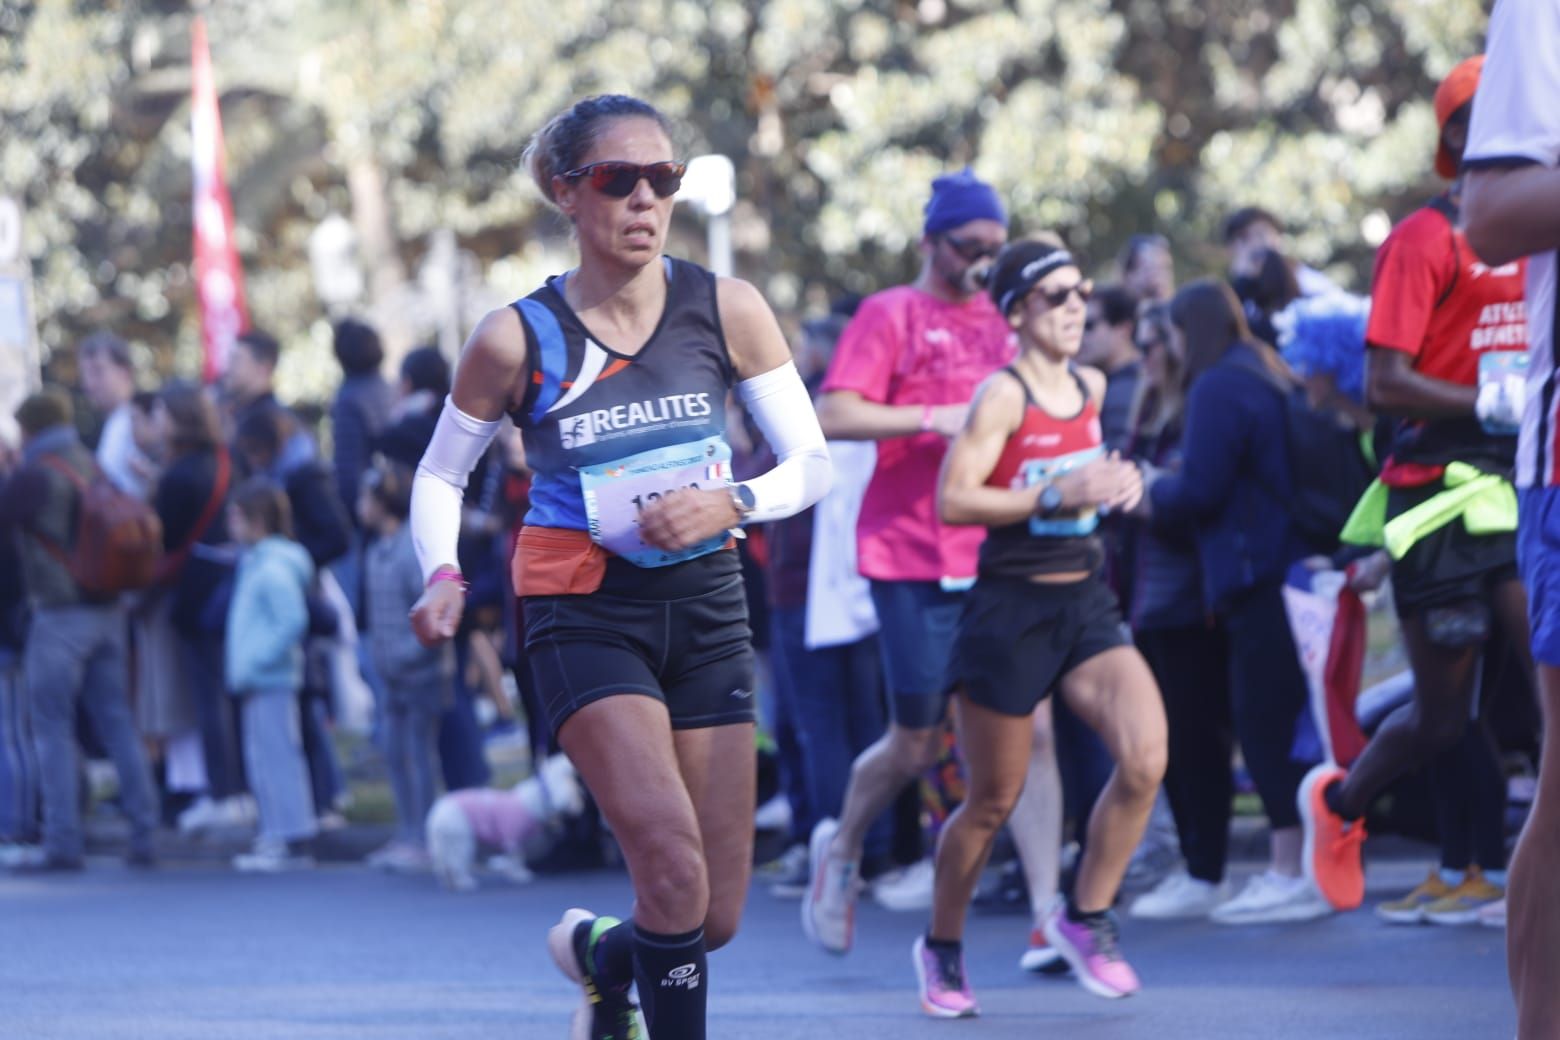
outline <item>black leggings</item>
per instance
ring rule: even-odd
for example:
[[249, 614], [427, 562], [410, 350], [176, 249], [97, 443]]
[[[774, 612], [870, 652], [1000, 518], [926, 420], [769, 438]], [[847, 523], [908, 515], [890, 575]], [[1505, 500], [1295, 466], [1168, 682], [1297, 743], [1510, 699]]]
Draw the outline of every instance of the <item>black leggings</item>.
[[1301, 712], [1307, 709], [1308, 692], [1277, 580], [1245, 591], [1227, 606], [1222, 616], [1229, 642], [1229, 678], [1235, 734], [1273, 830], [1299, 826], [1296, 792], [1309, 766], [1294, 759], [1291, 753]]
[[1216, 884], [1225, 876], [1233, 793], [1231, 761], [1235, 741], [1230, 692], [1230, 661], [1225, 631], [1217, 624], [1200, 625], [1138, 631], [1136, 643], [1152, 669], [1164, 700], [1168, 727], [1168, 763], [1164, 784], [1190, 877]]

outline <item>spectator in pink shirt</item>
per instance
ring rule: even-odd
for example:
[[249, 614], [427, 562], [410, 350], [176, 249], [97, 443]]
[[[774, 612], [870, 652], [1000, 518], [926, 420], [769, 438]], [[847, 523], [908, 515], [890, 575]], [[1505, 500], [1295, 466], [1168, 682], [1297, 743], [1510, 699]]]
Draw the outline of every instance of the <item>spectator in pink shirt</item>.
[[842, 334], [816, 408], [829, 439], [877, 441], [877, 466], [862, 503], [857, 531], [859, 570], [869, 581], [879, 621], [891, 720], [887, 733], [855, 759], [840, 820], [821, 820], [813, 830], [809, 851], [812, 882], [803, 907], [804, 928], [822, 947], [843, 954], [851, 945], [854, 898], [864, 837], [871, 824], [907, 784], [936, 763], [947, 702], [945, 669], [966, 592], [973, 582], [984, 529], [945, 526], [938, 520], [935, 497], [938, 473], [951, 438], [961, 429], [977, 384], [1013, 357], [1011, 330], [982, 289], [983, 275], [1007, 239], [1005, 210], [996, 192], [967, 169], [934, 180], [920, 245], [923, 263], [915, 282], [868, 296]]

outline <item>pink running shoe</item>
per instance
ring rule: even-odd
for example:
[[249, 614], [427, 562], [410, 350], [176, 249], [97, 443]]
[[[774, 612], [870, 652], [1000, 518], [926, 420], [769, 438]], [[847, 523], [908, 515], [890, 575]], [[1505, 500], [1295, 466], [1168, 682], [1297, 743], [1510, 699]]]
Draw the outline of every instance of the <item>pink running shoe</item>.
[[974, 1017], [980, 1013], [964, 972], [962, 954], [948, 955], [940, 954], [929, 948], [923, 935], [914, 941], [912, 953], [917, 975], [921, 1007], [928, 1016], [940, 1018], [955, 1018]]
[[1075, 922], [1068, 917], [1064, 900], [1058, 899], [1046, 917], [1043, 929], [1045, 936], [1072, 968], [1080, 983], [1090, 992], [1108, 999], [1122, 998], [1136, 993], [1141, 987], [1140, 981], [1119, 950], [1117, 924], [1113, 915], [1107, 914], [1087, 922]]

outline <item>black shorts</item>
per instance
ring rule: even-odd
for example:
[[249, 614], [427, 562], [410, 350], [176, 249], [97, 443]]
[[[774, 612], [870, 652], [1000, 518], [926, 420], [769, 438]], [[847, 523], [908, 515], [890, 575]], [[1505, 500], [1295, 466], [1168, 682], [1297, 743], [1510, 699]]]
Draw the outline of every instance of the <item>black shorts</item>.
[[[1515, 532], [1481, 535], [1470, 535], [1459, 518], [1415, 542], [1402, 559], [1393, 562], [1391, 570], [1394, 604], [1399, 616], [1411, 617], [1428, 610], [1475, 602], [1488, 605], [1494, 586], [1518, 579]], [[1430, 488], [1393, 490], [1389, 495], [1388, 518], [1397, 516], [1442, 490], [1438, 484]]]
[[745, 592], [735, 552], [724, 550], [666, 568], [642, 569], [619, 559], [611, 560], [602, 589], [587, 595], [533, 596], [522, 599], [526, 652], [543, 706], [554, 735], [574, 712], [594, 701], [621, 694], [644, 694], [666, 703], [674, 729], [692, 729], [756, 721], [754, 663]]
[[962, 615], [949, 675], [951, 687], [973, 702], [1003, 715], [1028, 716], [1066, 674], [1094, 656], [1117, 647], [1133, 645], [1121, 616], [1116, 596], [1099, 577], [1066, 584], [1037, 583], [1017, 578], [981, 578], [972, 591]]

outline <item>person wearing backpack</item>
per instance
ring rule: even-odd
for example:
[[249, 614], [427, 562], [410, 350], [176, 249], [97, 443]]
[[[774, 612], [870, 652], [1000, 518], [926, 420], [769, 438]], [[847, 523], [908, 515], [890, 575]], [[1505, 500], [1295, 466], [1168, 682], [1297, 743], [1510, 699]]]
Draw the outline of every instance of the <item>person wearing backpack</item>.
[[1326, 915], [1331, 909], [1301, 872], [1302, 835], [1294, 797], [1308, 764], [1295, 761], [1291, 753], [1300, 716], [1308, 709], [1308, 692], [1280, 590], [1287, 571], [1306, 551], [1290, 506], [1294, 492], [1286, 401], [1299, 383], [1274, 350], [1253, 337], [1233, 289], [1219, 280], [1201, 280], [1178, 291], [1170, 306], [1172, 349], [1185, 359], [1186, 400], [1181, 465], [1177, 471], [1150, 470], [1145, 501], [1154, 528], [1168, 536], [1190, 535], [1196, 543], [1204, 608], [1223, 625], [1228, 641], [1228, 673], [1235, 734], [1270, 822], [1270, 865], [1218, 911], [1220, 924], [1252, 924], [1306, 920]]
[[[76, 434], [70, 398], [52, 389], [24, 399], [15, 416], [23, 434], [23, 460], [0, 503], [0, 526], [15, 532], [34, 615], [22, 664], [40, 773], [45, 856], [34, 869], [71, 872], [83, 866], [84, 840], [81, 821], [75, 720], [78, 703], [84, 706], [117, 769], [122, 805], [132, 827], [127, 862], [141, 867], [155, 864], [154, 836], [159, 814], [153, 784], [128, 704], [127, 618], [118, 596], [143, 569], [141, 560], [110, 556], [103, 550], [122, 547], [109, 520], [132, 512], [134, 507], [110, 497], [116, 494]], [[161, 533], [152, 515], [149, 526], [159, 540]]]
[[1381, 477], [1350, 522], [1349, 541], [1385, 546], [1390, 555], [1395, 607], [1414, 678], [1414, 700], [1391, 713], [1347, 772], [1330, 763], [1313, 770], [1301, 788], [1300, 807], [1306, 830], [1306, 868], [1334, 908], [1353, 909], [1363, 900], [1363, 817], [1376, 795], [1408, 771], [1429, 763], [1432, 780], [1467, 800], [1477, 841], [1464, 841], [1397, 909], [1441, 923], [1472, 923], [1481, 908], [1503, 899], [1505, 854], [1502, 818], [1504, 787], [1488, 737], [1474, 741], [1475, 754], [1445, 757], [1470, 731], [1481, 660], [1497, 628], [1532, 673], [1525, 597], [1517, 566], [1517, 497], [1510, 480], [1515, 465], [1517, 418], [1505, 384], [1520, 379], [1528, 341], [1525, 307], [1525, 263], [1521, 260], [1492, 268], [1479, 261], [1458, 226], [1461, 182], [1458, 172], [1483, 61], [1481, 56], [1460, 63], [1442, 83], [1433, 99], [1440, 130], [1435, 169], [1453, 182], [1449, 190], [1400, 222], [1377, 253], [1366, 339], [1368, 347], [1367, 404], [1401, 420]]

